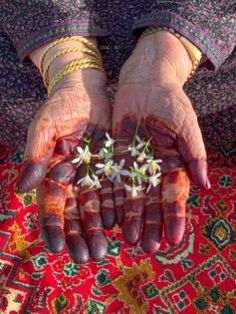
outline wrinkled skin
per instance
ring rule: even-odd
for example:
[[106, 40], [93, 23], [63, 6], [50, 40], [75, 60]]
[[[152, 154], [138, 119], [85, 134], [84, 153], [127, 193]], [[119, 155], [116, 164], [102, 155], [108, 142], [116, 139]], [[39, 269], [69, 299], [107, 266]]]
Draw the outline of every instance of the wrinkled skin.
[[[114, 187], [114, 196], [118, 220], [122, 225], [124, 238], [128, 244], [135, 244], [141, 237], [141, 243], [144, 250], [150, 253], [156, 253], [159, 248], [164, 231], [167, 241], [172, 245], [177, 245], [182, 239], [185, 228], [185, 208], [190, 186], [190, 179], [200, 187], [209, 188], [207, 173], [206, 153], [195, 113], [190, 101], [181, 87], [188, 76], [190, 68], [186, 60], [186, 72], [183, 64], [179, 66], [175, 61], [179, 52], [168, 54], [163, 47], [160, 51], [162, 37], [154, 37], [150, 35], [140, 41], [133, 54], [124, 65], [119, 77], [119, 86], [116, 96], [113, 114], [113, 137], [119, 140], [116, 148], [116, 152], [122, 152], [132, 143], [137, 125], [139, 123], [138, 135], [143, 139], [147, 140], [151, 139], [151, 147], [155, 149], [155, 158], [160, 158], [164, 161], [161, 166], [162, 170], [162, 182], [160, 186], [152, 187], [148, 195], [140, 191], [136, 198], [132, 198], [124, 189], [123, 183]], [[130, 153], [118, 158], [126, 158], [126, 165], [132, 164]]]
[[[77, 145], [83, 146], [82, 137], [92, 138], [91, 151], [97, 154], [104, 139], [105, 133], [111, 128], [111, 107], [105, 95], [105, 79], [103, 73], [96, 70], [88, 70], [83, 72], [82, 79], [78, 79], [62, 81], [62, 85], [47, 100], [37, 113], [29, 128], [23, 170], [19, 183], [18, 191], [25, 192], [37, 187], [37, 201], [39, 206], [41, 226], [43, 235], [50, 250], [54, 252], [60, 252], [64, 247], [66, 242], [70, 254], [74, 262], [81, 263], [87, 262], [90, 257], [97, 262], [105, 257], [107, 250], [107, 243], [103, 231], [103, 225], [100, 213], [100, 208], [105, 209], [100, 200], [100, 191], [95, 188], [78, 188], [75, 184], [85, 172], [84, 166], [77, 167], [70, 162], [73, 157]], [[109, 221], [109, 228], [114, 224], [114, 209]], [[101, 183], [105, 186], [106, 182]]]

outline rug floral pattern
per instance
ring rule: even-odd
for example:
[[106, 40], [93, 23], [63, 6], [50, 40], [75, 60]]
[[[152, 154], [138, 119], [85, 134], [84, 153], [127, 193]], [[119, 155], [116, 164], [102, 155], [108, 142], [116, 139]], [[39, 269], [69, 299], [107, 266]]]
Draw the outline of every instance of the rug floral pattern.
[[107, 259], [99, 263], [91, 262], [84, 265], [77, 265], [72, 262], [66, 251], [61, 254], [50, 253], [40, 237], [35, 192], [15, 195], [14, 190], [21, 166], [22, 155], [0, 145], [0, 313], [13, 314], [42, 314], [46, 313], [79, 314], [137, 314], [141, 313], [166, 314], [172, 313], [189, 314], [199, 313], [204, 314], [232, 314], [236, 312], [236, 156], [234, 147], [225, 148], [220, 152], [208, 151], [210, 176], [212, 186], [211, 190], [201, 190], [193, 185], [191, 189], [191, 194], [188, 200], [188, 216], [185, 236], [177, 247], [170, 247], [164, 240], [158, 253], [152, 257], [144, 253], [139, 246], [131, 247], [124, 243], [120, 230], [117, 226], [107, 233], [109, 248]]

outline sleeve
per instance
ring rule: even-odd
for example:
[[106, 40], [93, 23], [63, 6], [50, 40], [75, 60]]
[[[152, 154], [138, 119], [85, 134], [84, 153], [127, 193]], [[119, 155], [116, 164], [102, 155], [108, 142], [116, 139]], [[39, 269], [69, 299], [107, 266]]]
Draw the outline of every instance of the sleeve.
[[137, 19], [134, 24], [134, 30], [139, 32], [144, 28], [150, 26], [168, 27], [173, 29], [185, 37], [189, 40], [204, 53], [211, 62], [216, 70], [221, 65], [234, 49], [236, 45], [236, 4], [235, 0], [194, 0], [190, 1], [186, 0], [168, 1], [163, 1], [153, 1], [148, 12]]
[[20, 60], [22, 60], [33, 50], [49, 42], [53, 39], [59, 38], [63, 36], [72, 36], [76, 35], [87, 36], [104, 36], [108, 33], [104, 24], [100, 19], [97, 8], [98, 4], [95, 4], [99, 1], [85, 0], [27, 0], [1, 0], [0, 17], [0, 23], [1, 27], [8, 35], [15, 45]]

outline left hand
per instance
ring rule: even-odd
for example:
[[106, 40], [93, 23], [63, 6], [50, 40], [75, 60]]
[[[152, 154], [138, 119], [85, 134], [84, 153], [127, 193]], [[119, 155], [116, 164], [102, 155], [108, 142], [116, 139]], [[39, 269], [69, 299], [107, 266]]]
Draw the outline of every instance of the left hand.
[[[190, 178], [201, 187], [209, 187], [207, 171], [206, 153], [196, 115], [188, 98], [182, 88], [192, 68], [192, 64], [185, 49], [177, 38], [167, 32], [159, 32], [141, 39], [131, 56], [124, 65], [121, 71], [119, 79], [119, 86], [116, 96], [113, 114], [113, 136], [117, 141], [116, 151], [119, 153], [126, 150], [132, 142], [137, 132], [139, 137], [146, 141], [150, 140], [151, 146], [155, 153], [154, 159], [161, 159], [162, 181], [160, 186], [152, 187], [148, 193], [144, 191], [138, 191], [136, 197], [131, 197], [130, 193], [125, 191], [124, 184], [129, 184], [124, 177], [123, 183], [114, 187], [114, 195], [119, 223], [123, 222], [122, 226], [125, 241], [134, 245], [141, 237], [141, 244], [145, 251], [155, 253], [159, 248], [163, 233], [163, 229], [168, 242], [172, 245], [176, 245], [181, 241], [185, 228], [185, 208], [190, 186]], [[132, 166], [133, 160], [129, 153], [120, 155], [118, 159], [125, 158], [126, 166]], [[141, 228], [143, 222], [143, 233]]]

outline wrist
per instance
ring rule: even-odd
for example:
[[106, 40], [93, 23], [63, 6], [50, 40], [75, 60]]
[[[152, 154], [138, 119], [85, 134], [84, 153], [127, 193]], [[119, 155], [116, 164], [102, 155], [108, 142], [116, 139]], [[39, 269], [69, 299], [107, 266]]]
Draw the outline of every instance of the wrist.
[[171, 79], [178, 80], [181, 85], [185, 83], [189, 77], [192, 71], [193, 67], [193, 62], [188, 52], [184, 46], [181, 42], [176, 36], [165, 30], [161, 30], [154, 33], [152, 33], [140, 39], [138, 43], [137, 47], [139, 51], [149, 51], [146, 53], [146, 57], [150, 56], [153, 60], [150, 60], [154, 67], [156, 66], [156, 79], [163, 81], [168, 81]]
[[[50, 94], [61, 88], [83, 85], [88, 85], [87, 81], [88, 81], [87, 77], [92, 77], [95, 82], [97, 77], [100, 82], [105, 82], [105, 77], [103, 73], [99, 73], [103, 71], [101, 55], [97, 48], [97, 42], [95, 37], [88, 37], [74, 36], [72, 37], [67, 37], [56, 40], [34, 51], [30, 56], [30, 57], [39, 69], [44, 81], [45, 86], [48, 88], [48, 93]], [[86, 71], [80, 71], [86, 67]]]
[[[82, 42], [71, 40], [72, 41], [69, 40], [58, 44], [50, 49], [45, 56], [44, 60], [43, 61], [43, 65], [45, 65], [52, 55], [63, 49], [67, 48], [76, 47], [82, 48], [83, 46]], [[51, 42], [36, 49], [32, 52], [30, 53], [29, 57], [34, 64], [40, 69], [41, 67], [41, 62], [42, 56], [49, 45], [50, 45], [56, 40], [52, 40]], [[59, 63], [63, 65], [68, 61], [67, 57], [69, 57], [69, 61], [71, 61], [77, 57], [79, 53], [72, 52], [69, 54], [63, 55], [56, 60], [55, 59], [54, 66], [56, 68], [57, 68]], [[86, 37], [86, 39], [90, 42], [96, 47], [97, 47], [97, 41], [95, 37]], [[84, 53], [80, 53], [81, 56]]]

